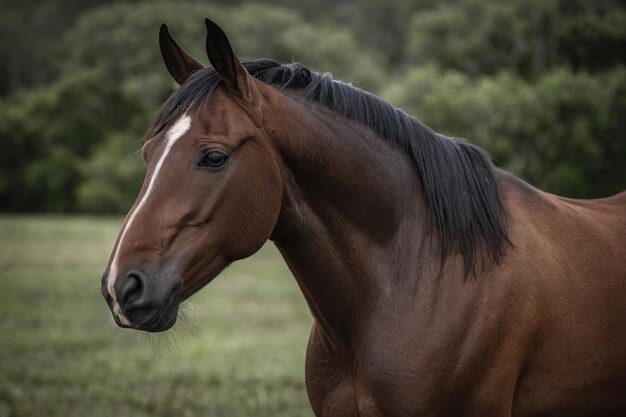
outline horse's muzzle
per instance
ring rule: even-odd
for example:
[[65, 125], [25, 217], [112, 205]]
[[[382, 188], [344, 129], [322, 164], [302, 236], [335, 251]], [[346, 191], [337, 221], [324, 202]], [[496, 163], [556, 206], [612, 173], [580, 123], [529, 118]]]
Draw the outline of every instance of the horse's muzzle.
[[111, 277], [104, 276], [102, 282], [102, 293], [112, 312], [114, 320], [118, 326], [151, 332], [159, 332], [167, 330], [175, 324], [178, 314], [180, 291], [180, 280], [175, 277], [165, 277], [154, 274], [159, 279], [149, 279], [147, 274], [138, 270], [131, 270], [124, 275], [117, 277], [113, 286], [115, 298], [109, 292], [107, 282]]

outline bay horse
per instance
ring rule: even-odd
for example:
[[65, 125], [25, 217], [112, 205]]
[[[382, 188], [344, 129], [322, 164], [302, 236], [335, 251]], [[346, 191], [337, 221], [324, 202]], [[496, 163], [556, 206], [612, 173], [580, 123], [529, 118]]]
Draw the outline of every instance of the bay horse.
[[459, 139], [438, 134], [412, 117], [371, 94], [297, 64], [282, 65], [270, 59], [240, 63], [222, 29], [207, 18], [206, 49], [212, 68], [206, 68], [175, 43], [164, 24], [160, 31], [160, 50], [169, 73], [180, 86], [164, 105], [148, 133], [142, 152], [148, 168], [143, 186], [121, 229], [102, 280], [102, 291], [118, 326], [153, 332], [165, 331], [175, 323], [179, 304], [215, 278], [231, 262], [253, 255], [268, 239], [273, 241], [294, 275], [314, 318], [306, 355], [306, 387], [316, 416], [626, 416], [626, 192], [610, 198], [586, 201], [563, 198], [536, 189], [512, 175], [494, 167], [484, 151]]

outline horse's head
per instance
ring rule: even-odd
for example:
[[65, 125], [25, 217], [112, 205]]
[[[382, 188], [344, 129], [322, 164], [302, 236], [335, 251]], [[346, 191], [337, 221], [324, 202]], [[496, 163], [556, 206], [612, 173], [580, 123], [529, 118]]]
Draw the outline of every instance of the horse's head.
[[[277, 156], [261, 126], [264, 97], [260, 90], [269, 88], [251, 77], [233, 53], [226, 34], [215, 24], [207, 19], [207, 54], [221, 83], [208, 100], [202, 100], [187, 108], [175, 108], [176, 102], [169, 101], [171, 119], [152, 131], [142, 150], [147, 170], [142, 188], [122, 227], [102, 281], [102, 291], [118, 325], [149, 331], [161, 331], [170, 328], [176, 321], [179, 303], [208, 283], [232, 261], [250, 256], [259, 249], [270, 236], [279, 215], [282, 197], [282, 180]], [[209, 71], [177, 45], [163, 24], [160, 34], [160, 48], [168, 71], [179, 84], [193, 82], [193, 74], [199, 71]]]

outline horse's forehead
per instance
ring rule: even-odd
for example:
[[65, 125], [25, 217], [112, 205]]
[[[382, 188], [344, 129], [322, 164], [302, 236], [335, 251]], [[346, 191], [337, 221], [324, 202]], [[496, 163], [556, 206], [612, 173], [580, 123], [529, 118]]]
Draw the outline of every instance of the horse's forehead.
[[253, 124], [244, 111], [234, 100], [218, 89], [212, 97], [208, 100], [201, 110], [197, 112], [197, 125], [205, 130], [206, 132], [223, 134], [244, 132], [253, 128]]

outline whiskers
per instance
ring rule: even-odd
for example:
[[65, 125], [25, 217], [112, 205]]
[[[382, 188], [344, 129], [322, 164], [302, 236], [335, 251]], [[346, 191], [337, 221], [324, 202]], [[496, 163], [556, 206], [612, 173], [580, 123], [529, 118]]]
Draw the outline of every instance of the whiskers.
[[176, 324], [170, 329], [164, 332], [157, 333], [141, 332], [137, 335], [137, 341], [133, 349], [140, 349], [145, 350], [149, 357], [161, 357], [165, 353], [171, 355], [180, 355], [182, 343], [185, 338], [194, 337], [199, 338], [197, 328], [193, 323], [196, 313], [196, 307], [188, 301], [180, 305]]

